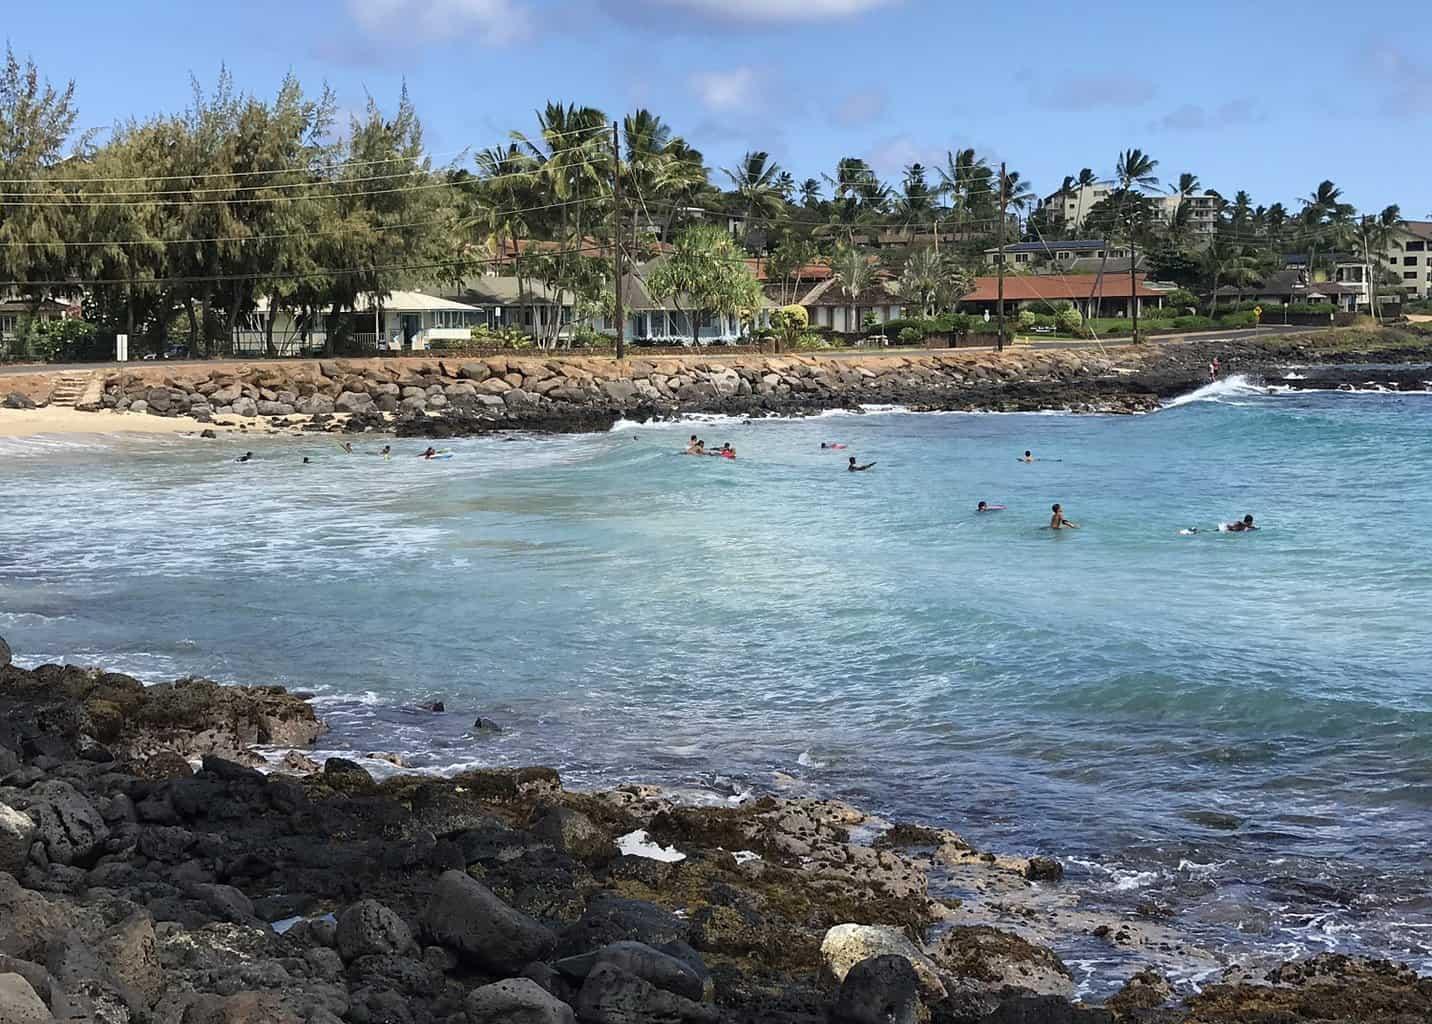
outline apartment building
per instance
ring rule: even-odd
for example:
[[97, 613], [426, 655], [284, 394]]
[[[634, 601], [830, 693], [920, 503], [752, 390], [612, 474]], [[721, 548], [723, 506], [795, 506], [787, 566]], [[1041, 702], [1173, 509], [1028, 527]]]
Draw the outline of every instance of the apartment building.
[[1403, 223], [1395, 233], [1384, 256], [1385, 264], [1391, 272], [1400, 277], [1405, 299], [1425, 300], [1432, 296], [1432, 221], [1409, 221]]

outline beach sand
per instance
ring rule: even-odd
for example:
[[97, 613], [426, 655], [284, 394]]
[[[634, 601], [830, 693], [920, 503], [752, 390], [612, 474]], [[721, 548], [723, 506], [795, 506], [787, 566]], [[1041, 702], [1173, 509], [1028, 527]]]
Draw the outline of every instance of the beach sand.
[[[217, 432], [234, 431], [236, 427], [207, 424], [189, 417], [165, 417], [109, 411], [85, 412], [62, 406], [49, 406], [30, 410], [0, 409], [0, 437], [22, 437], [45, 434], [174, 433], [195, 433], [211, 428]], [[267, 430], [267, 424], [255, 420], [245, 422], [252, 429]]]

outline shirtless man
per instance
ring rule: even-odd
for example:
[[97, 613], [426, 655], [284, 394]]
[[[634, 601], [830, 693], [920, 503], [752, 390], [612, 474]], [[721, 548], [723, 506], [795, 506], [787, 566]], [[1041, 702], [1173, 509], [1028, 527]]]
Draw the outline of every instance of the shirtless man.
[[1052, 514], [1049, 526], [1051, 530], [1068, 529], [1078, 529], [1078, 524], [1066, 519], [1063, 514], [1061, 504], [1055, 503], [1052, 507]]
[[873, 462], [861, 465], [857, 464], [856, 458], [852, 456], [849, 459], [847, 468], [849, 472], [855, 472], [868, 470], [877, 464]]

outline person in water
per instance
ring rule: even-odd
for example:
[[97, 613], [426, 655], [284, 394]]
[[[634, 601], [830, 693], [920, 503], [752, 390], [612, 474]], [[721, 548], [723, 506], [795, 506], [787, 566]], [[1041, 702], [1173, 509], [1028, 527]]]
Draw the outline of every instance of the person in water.
[[244, 454], [244, 455], [234, 460], [239, 463], [246, 463], [252, 460], [253, 454], [251, 451]]
[[302, 460], [302, 464], [310, 464], [311, 460], [308, 456], [304, 456]]
[[852, 456], [853, 457], [849, 457], [847, 468], [849, 472], [855, 472], [868, 470], [876, 465], [875, 461], [861, 465], [856, 463], [856, 458]]
[[1032, 463], [1035, 459], [1030, 450], [1026, 450], [1019, 461], [1027, 463]]
[[420, 457], [426, 460], [431, 460], [438, 454], [436, 449], [430, 445], [419, 457]]
[[342, 442], [341, 447], [346, 454], [353, 454], [354, 452], [351, 442]]
[[848, 446], [841, 443], [833, 443], [822, 442], [820, 446], [821, 449], [838, 450], [844, 449]]
[[702, 455], [706, 454], [704, 450], [704, 442], [700, 440], [693, 434], [684, 454], [691, 455]]
[[725, 442], [716, 454], [723, 458], [732, 459], [736, 458], [736, 452], [729, 442]]
[[1227, 532], [1247, 532], [1256, 530], [1257, 528], [1254, 524], [1254, 517], [1251, 515], [1245, 515], [1241, 521], [1237, 521], [1225, 524]]
[[391, 445], [384, 445], [380, 453], [385, 460], [390, 458], [391, 454]]
[[977, 505], [976, 513], [983, 513], [1004, 510], [1005, 506], [1001, 505], [989, 505], [986, 501], [980, 500]]
[[1215, 382], [1218, 378], [1220, 370], [1220, 363], [1216, 355], [1211, 361], [1209, 366], [1210, 378], [1210, 382]]
[[1050, 524], [1050, 529], [1056, 530], [1063, 529], [1078, 529], [1078, 524], [1066, 519], [1063, 514], [1061, 504], [1055, 503], [1052, 507], [1052, 514]]

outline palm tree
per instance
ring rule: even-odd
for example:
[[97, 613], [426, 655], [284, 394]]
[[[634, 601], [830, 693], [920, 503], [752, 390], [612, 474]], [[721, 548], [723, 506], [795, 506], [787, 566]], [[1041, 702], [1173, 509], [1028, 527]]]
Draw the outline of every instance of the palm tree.
[[953, 305], [971, 289], [972, 281], [968, 273], [947, 256], [942, 256], [930, 246], [913, 252], [906, 262], [896, 286], [897, 293], [904, 299], [919, 306], [922, 316], [929, 316]]
[[1139, 341], [1139, 303], [1136, 291], [1137, 234], [1141, 218], [1139, 214], [1147, 204], [1140, 190], [1157, 186], [1159, 181], [1154, 172], [1159, 162], [1135, 147], [1120, 153], [1116, 166], [1116, 178], [1119, 184], [1121, 195], [1120, 206], [1127, 214], [1126, 221], [1129, 244], [1129, 273], [1132, 340]]
[[1395, 237], [1397, 231], [1403, 224], [1399, 205], [1393, 204], [1384, 208], [1380, 214], [1364, 216], [1359, 220], [1358, 237], [1364, 264], [1364, 272], [1368, 280], [1370, 313], [1377, 319], [1382, 319], [1378, 293], [1379, 278], [1384, 270], [1383, 261]]
[[1034, 201], [1035, 196], [1029, 183], [1022, 179], [1020, 172], [1016, 171], [1009, 171], [1003, 175], [1001, 186], [1004, 200], [1008, 208], [1019, 213], [1025, 212]]
[[1086, 191], [1093, 188], [1098, 182], [1095, 172], [1090, 168], [1085, 167], [1081, 169], [1075, 179], [1075, 184], [1078, 189], [1078, 195], [1074, 225], [1075, 229], [1082, 228], [1084, 211], [1083, 207]]
[[853, 245], [841, 245], [831, 259], [832, 276], [849, 300], [853, 314], [860, 296], [874, 285], [879, 264], [879, 257]]
[[790, 172], [782, 170], [776, 179], [775, 186], [785, 204], [790, 204], [796, 191], [796, 183]]
[[1169, 195], [1175, 198], [1175, 205], [1170, 221], [1170, 227], [1177, 228], [1186, 226], [1186, 218], [1181, 220], [1180, 216], [1187, 200], [1201, 190], [1201, 183], [1197, 175], [1190, 172], [1181, 172], [1177, 184], [1169, 186]]
[[737, 169], [723, 169], [723, 173], [732, 183], [734, 192], [745, 205], [745, 234], [749, 237], [755, 220], [767, 221], [779, 216], [786, 207], [778, 183], [783, 170], [763, 151], [747, 151]]
[[1203, 271], [1210, 281], [1210, 296], [1209, 317], [1213, 316], [1217, 311], [1218, 291], [1222, 284], [1234, 284], [1241, 289], [1256, 282], [1260, 277], [1255, 260], [1249, 256], [1246, 247], [1221, 238], [1215, 237], [1201, 254], [1201, 262]]
[[978, 156], [972, 147], [954, 152], [947, 152], [944, 166], [937, 168], [941, 191], [951, 197], [952, 204], [962, 221], [977, 210], [988, 209], [991, 204], [989, 195], [993, 172], [984, 158]]
[[917, 162], [906, 167], [902, 187], [895, 200], [894, 214], [902, 227], [908, 232], [909, 239], [913, 242], [918, 226], [935, 221], [937, 192], [928, 185], [925, 167]]
[[684, 217], [699, 206], [703, 199], [715, 196], [715, 189], [711, 186], [703, 155], [679, 137], [674, 137], [663, 148], [662, 159], [656, 168], [653, 185], [656, 196], [667, 206], [661, 236], [664, 241], [670, 241], [673, 236], [673, 225], [678, 216]]
[[815, 178], [807, 178], [801, 183], [799, 188], [802, 206], [807, 209], [814, 209], [820, 206], [821, 201], [820, 182]]

